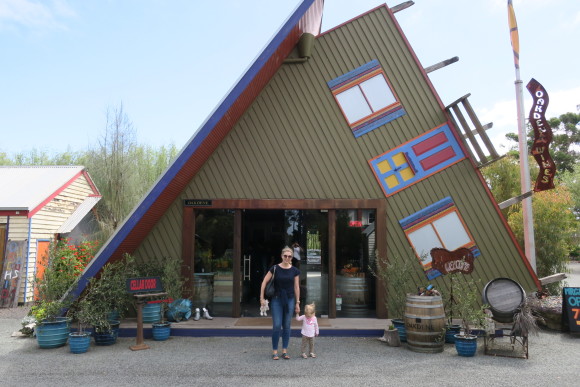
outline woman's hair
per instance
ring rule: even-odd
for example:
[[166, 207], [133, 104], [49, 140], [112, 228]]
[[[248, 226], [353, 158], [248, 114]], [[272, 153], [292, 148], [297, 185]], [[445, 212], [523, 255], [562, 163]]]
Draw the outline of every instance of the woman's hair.
[[292, 254], [293, 254], [293, 249], [288, 246], [286, 246], [282, 249], [281, 254], [283, 255], [285, 251], [287, 251]]
[[316, 313], [315, 304], [316, 303], [313, 303], [305, 305], [305, 314], [309, 314], [314, 315]]

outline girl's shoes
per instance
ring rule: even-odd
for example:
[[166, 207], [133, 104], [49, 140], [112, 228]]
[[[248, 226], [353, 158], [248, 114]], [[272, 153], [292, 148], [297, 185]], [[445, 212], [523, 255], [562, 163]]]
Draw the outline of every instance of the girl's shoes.
[[307, 357], [306, 353], [302, 353], [301, 357], [305, 359], [307, 359]]
[[316, 354], [312, 353], [310, 353], [310, 357], [315, 358], [316, 358]]

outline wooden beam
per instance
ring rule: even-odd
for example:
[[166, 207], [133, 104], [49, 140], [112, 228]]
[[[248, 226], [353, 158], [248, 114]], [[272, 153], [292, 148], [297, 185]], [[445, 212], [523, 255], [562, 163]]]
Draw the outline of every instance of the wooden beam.
[[405, 9], [413, 5], [414, 5], [414, 1], [407, 1], [390, 8], [393, 13], [395, 13]]
[[552, 283], [561, 281], [567, 278], [567, 275], [564, 273], [559, 273], [542, 278], [539, 279], [539, 280], [542, 286], [545, 285]]
[[433, 65], [429, 66], [424, 69], [426, 73], [429, 73], [447, 66], [454, 63], [458, 61], [460, 59], [456, 56], [449, 59], [440, 62]]
[[533, 191], [529, 191], [523, 194], [507, 200], [503, 202], [498, 204], [499, 208], [502, 209], [506, 208], [514, 204], [518, 203], [527, 198], [533, 195]]

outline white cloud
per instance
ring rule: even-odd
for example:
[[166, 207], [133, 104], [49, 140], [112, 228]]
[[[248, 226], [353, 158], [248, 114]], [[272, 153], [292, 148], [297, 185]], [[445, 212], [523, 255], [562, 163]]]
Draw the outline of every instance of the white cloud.
[[40, 28], [64, 28], [64, 24], [58, 19], [65, 18], [69, 18], [77, 15], [65, 0], [53, 0], [49, 2], [43, 2], [36, 0], [0, 0], [0, 28], [15, 25], [20, 25], [25, 27]]

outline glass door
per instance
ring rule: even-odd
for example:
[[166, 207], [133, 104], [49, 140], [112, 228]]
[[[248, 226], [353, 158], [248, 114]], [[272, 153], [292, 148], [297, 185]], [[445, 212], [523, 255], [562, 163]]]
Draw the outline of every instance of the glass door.
[[195, 227], [196, 232], [195, 239], [194, 274], [193, 282], [194, 292], [192, 303], [193, 308], [208, 308], [211, 316], [231, 317], [234, 279], [233, 271], [234, 215], [234, 210], [196, 210]]
[[337, 317], [375, 317], [375, 279], [369, 268], [375, 264], [376, 245], [375, 228], [375, 210], [353, 210], [338, 210], [336, 218], [336, 303]]

